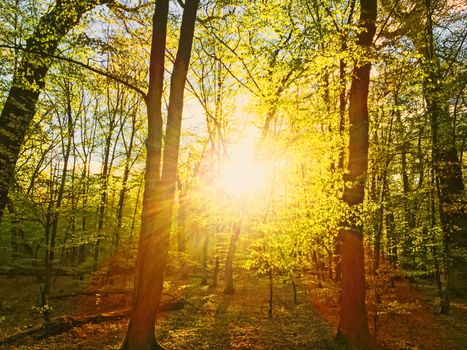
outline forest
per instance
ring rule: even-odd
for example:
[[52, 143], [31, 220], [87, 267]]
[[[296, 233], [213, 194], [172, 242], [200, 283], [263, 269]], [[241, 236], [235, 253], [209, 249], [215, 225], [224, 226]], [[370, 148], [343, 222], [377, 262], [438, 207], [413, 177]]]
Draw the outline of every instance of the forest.
[[465, 349], [467, 342], [467, 199], [465, 194], [467, 135], [467, 4], [460, 0], [2, 0], [0, 18], [0, 349], [110, 349], [133, 350], [180, 349]]

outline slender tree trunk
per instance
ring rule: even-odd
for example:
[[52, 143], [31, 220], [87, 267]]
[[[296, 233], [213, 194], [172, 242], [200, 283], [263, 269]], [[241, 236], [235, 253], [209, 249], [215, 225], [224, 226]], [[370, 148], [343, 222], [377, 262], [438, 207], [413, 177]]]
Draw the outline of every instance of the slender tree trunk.
[[204, 233], [203, 253], [202, 260], [202, 275], [200, 284], [203, 286], [208, 285], [208, 256], [209, 240], [210, 232], [209, 228], [205, 228]]
[[[343, 199], [354, 211], [353, 217], [347, 219], [340, 231], [342, 239], [341, 258], [342, 280], [342, 289], [339, 302], [340, 306], [340, 321], [337, 336], [344, 339], [354, 346], [363, 349], [367, 349], [373, 346], [368, 326], [365, 302], [366, 285], [365, 280], [363, 241], [363, 228], [358, 216], [358, 206], [363, 205], [364, 193], [364, 185], [368, 164], [368, 111], [367, 102], [371, 64], [367, 62], [355, 64], [350, 94], [349, 107], [349, 120], [350, 128], [348, 173], [345, 177], [346, 182], [350, 182], [351, 186], [346, 186], [344, 190]], [[359, 26], [362, 30], [358, 36], [357, 44], [364, 50], [371, 46], [374, 33], [377, 9], [376, 0], [360, 0], [361, 10]]]
[[292, 301], [293, 305], [297, 305], [298, 303], [297, 285], [296, 284], [294, 280], [292, 279], [291, 283], [292, 289]]
[[268, 271], [269, 287], [269, 295], [268, 306], [269, 304], [268, 312], [268, 316], [271, 320], [273, 316], [273, 275], [272, 268], [270, 267], [268, 267]]
[[117, 209], [117, 222], [116, 226], [115, 233], [114, 247], [118, 247], [120, 243], [120, 235], [122, 227], [123, 214], [126, 196], [128, 190], [127, 186], [130, 173], [131, 161], [131, 155], [132, 157], [134, 139], [136, 132], [136, 117], [134, 114], [132, 117], [132, 128], [130, 137], [129, 144], [126, 150], [126, 156], [123, 175], [121, 188], [119, 193], [119, 197]]
[[[77, 160], [76, 153], [76, 145], [75, 141], [74, 136], [72, 136], [73, 148], [73, 155], [72, 153], [73, 160], [73, 164], [71, 178], [71, 199], [70, 197], [71, 205], [71, 210], [72, 212], [70, 220], [72, 236], [72, 239], [75, 240], [76, 238], [76, 224], [77, 202], [78, 198], [76, 192], [76, 164]], [[72, 266], [76, 266], [76, 257], [77, 247], [74, 243], [70, 255], [70, 262]]]
[[437, 244], [437, 240], [435, 235], [433, 231], [436, 226], [436, 213], [435, 196], [436, 198], [435, 189], [435, 178], [434, 169], [432, 165], [430, 175], [430, 196], [429, 200], [430, 220], [430, 237], [432, 241], [431, 244], [431, 249], [433, 257], [434, 265], [434, 277], [437, 288], [438, 295], [441, 300], [443, 299], [443, 290], [442, 285], [439, 259], [439, 254]]
[[393, 267], [397, 267], [398, 263], [398, 240], [396, 237], [395, 223], [394, 214], [392, 210], [386, 210], [386, 228], [388, 244], [388, 252], [389, 260]]
[[[89, 168], [90, 156], [88, 157], [86, 156], [85, 162], [84, 162], [80, 180], [80, 184], [82, 187], [82, 206], [83, 214], [81, 220], [81, 233], [84, 238], [88, 234], [87, 229], [88, 229], [87, 216], [88, 196], [89, 188], [89, 184], [86, 180], [89, 176]], [[86, 258], [86, 244], [82, 243], [79, 248], [79, 263], [83, 263]]]
[[225, 287], [224, 288], [224, 294], [234, 294], [233, 268], [233, 261], [235, 254], [237, 242], [240, 234], [241, 228], [241, 221], [237, 221], [234, 225], [229, 247], [226, 257], [225, 267], [224, 272]]
[[220, 263], [220, 259], [218, 254], [216, 254], [215, 259], [215, 264], [213, 274], [213, 282], [212, 286], [215, 287], [217, 287], [218, 283], [218, 278]]
[[[51, 166], [50, 172], [51, 176], [50, 182], [48, 186], [48, 203], [45, 215], [44, 232], [45, 243], [44, 264], [44, 286], [41, 290], [41, 295], [47, 296], [50, 290], [52, 265], [51, 264], [51, 256], [53, 257], [50, 236], [52, 224], [53, 217], [54, 203], [54, 178], [55, 174]], [[45, 304], [40, 305], [44, 306]]]

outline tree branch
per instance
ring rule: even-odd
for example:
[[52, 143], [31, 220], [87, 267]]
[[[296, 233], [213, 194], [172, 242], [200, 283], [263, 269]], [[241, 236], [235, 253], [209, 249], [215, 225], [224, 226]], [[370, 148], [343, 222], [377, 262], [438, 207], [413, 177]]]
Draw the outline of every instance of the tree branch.
[[[113, 80], [131, 89], [141, 95], [146, 102], [147, 94], [142, 90], [138, 87], [127, 81], [114, 75], [91, 66], [85, 63], [66, 57], [57, 55], [53, 55], [47, 54], [51, 58], [71, 63], [86, 69], [95, 73]], [[29, 50], [22, 46], [16, 46], [10, 45], [0, 44], [0, 48], [5, 48], [13, 50], [21, 50], [27, 52], [41, 55], [45, 53], [42, 52]]]

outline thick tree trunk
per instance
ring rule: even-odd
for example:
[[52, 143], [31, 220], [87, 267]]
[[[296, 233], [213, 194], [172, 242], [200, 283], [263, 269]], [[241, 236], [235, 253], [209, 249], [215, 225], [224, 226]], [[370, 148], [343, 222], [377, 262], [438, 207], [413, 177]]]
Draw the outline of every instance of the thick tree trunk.
[[[371, 63], [367, 62], [355, 64], [350, 94], [349, 107], [349, 124], [350, 124], [348, 173], [345, 177], [346, 182], [350, 182], [351, 186], [346, 186], [344, 190], [343, 199], [354, 211], [353, 217], [347, 219], [340, 231], [342, 241], [341, 254], [342, 288], [340, 299], [340, 320], [337, 337], [344, 339], [354, 346], [363, 349], [372, 348], [372, 340], [368, 327], [365, 302], [365, 282], [363, 236], [363, 228], [358, 217], [358, 206], [362, 205], [364, 197], [364, 185], [368, 164], [368, 93]], [[359, 34], [357, 43], [363, 50], [371, 46], [374, 33], [377, 9], [376, 0], [360, 0], [361, 10], [359, 25], [362, 30]]]
[[155, 340], [155, 320], [161, 296], [169, 244], [169, 238], [172, 215], [178, 158], [185, 83], [191, 54], [198, 0], [186, 0], [183, 13], [178, 50], [174, 65], [171, 82], [164, 152], [164, 162], [160, 173], [160, 161], [162, 134], [161, 101], [162, 93], [168, 10], [168, 0], [157, 0], [154, 15], [150, 73], [150, 84], [147, 101], [148, 105], [148, 122], [149, 126], [147, 146], [148, 152], [146, 164], [145, 187], [143, 199], [142, 222], [136, 265], [136, 271], [133, 307], [125, 340], [121, 349], [157, 349], [162, 347]]
[[368, 327], [365, 300], [365, 294], [366, 290], [364, 264], [364, 255], [362, 233], [355, 229], [341, 229], [342, 238], [341, 269], [342, 274], [340, 304], [340, 319], [337, 338], [341, 338], [360, 349], [366, 349], [371, 347], [371, 338]]
[[[141, 229], [136, 264], [136, 269], [133, 305], [127, 332], [122, 348], [130, 350], [137, 349], [157, 349], [162, 347], [155, 340], [155, 322], [156, 314], [160, 301], [160, 296], [162, 292], [163, 276], [165, 265], [165, 257], [163, 253], [168, 248], [168, 238], [164, 237], [162, 229], [162, 223], [159, 219], [160, 213], [160, 169], [162, 142], [162, 99], [167, 22], [169, 4], [169, 0], [157, 0], [153, 20], [153, 27], [149, 74], [149, 84], [147, 100], [148, 128], [148, 137], [146, 143], [147, 153], [144, 191], [143, 196], [143, 205], [141, 217]], [[154, 252], [158, 252], [158, 256], [151, 256]]]
[[0, 117], [0, 220], [6, 205], [9, 188], [13, 182], [15, 167], [24, 138], [30, 123], [36, 112], [36, 105], [39, 95], [45, 84], [45, 77], [53, 61], [51, 57], [55, 52], [61, 40], [79, 21], [83, 14], [100, 4], [107, 3], [109, 0], [63, 0], [57, 2], [55, 7], [41, 18], [34, 32], [26, 41], [26, 47], [20, 64], [14, 74], [12, 83]]

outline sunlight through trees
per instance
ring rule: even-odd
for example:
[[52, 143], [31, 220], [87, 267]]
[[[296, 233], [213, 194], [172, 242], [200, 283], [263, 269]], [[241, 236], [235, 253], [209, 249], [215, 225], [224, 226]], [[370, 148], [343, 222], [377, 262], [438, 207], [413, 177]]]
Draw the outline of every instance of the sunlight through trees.
[[[461, 348], [465, 336], [440, 330], [450, 324], [438, 312], [463, 325], [467, 293], [467, 211], [465, 181], [467, 126], [466, 84], [467, 8], [461, 1], [349, 0], [155, 0], [5, 0], [0, 12], [0, 345], [22, 344], [28, 339], [54, 343], [51, 337], [88, 323], [117, 322], [111, 342], [99, 345], [124, 349], [345, 348], [372, 349], [399, 343], [416, 348]], [[1, 285], [17, 290], [17, 300], [10, 299]], [[439, 338], [421, 331], [438, 328]], [[18, 331], [37, 320], [41, 325]]]

